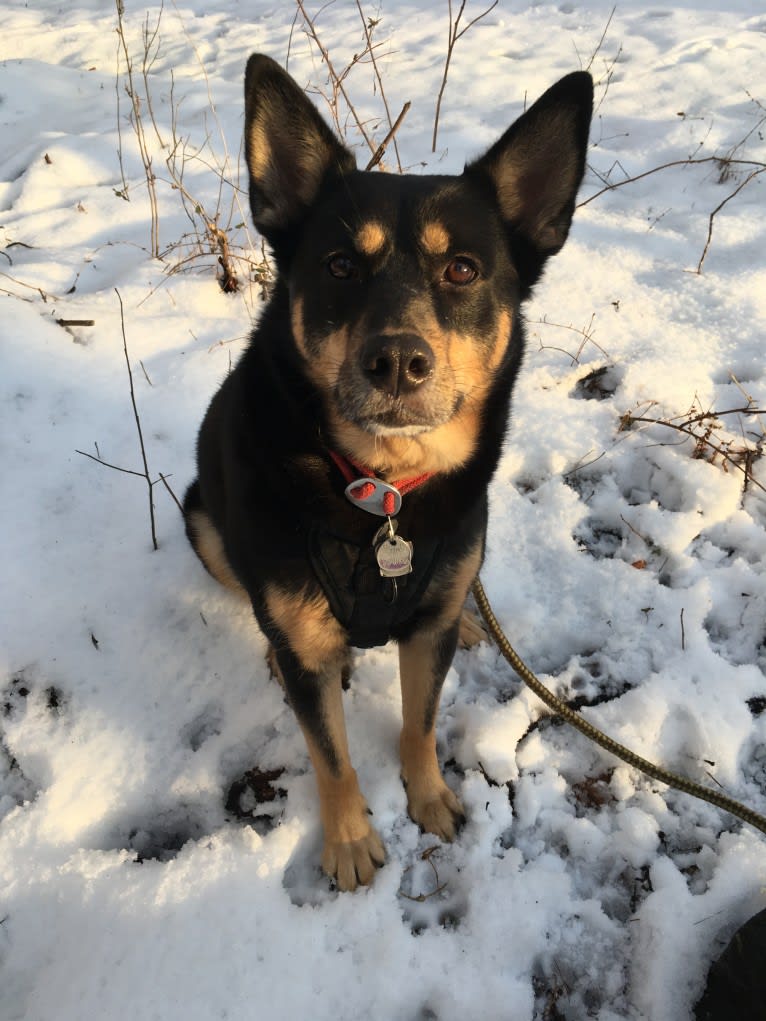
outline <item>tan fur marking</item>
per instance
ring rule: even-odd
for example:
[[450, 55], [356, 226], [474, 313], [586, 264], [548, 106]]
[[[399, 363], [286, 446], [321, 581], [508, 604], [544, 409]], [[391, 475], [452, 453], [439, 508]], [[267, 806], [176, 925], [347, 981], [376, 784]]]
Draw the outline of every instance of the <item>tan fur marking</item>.
[[330, 391], [336, 386], [340, 371], [348, 352], [349, 336], [349, 328], [344, 326], [322, 339], [319, 351], [315, 359], [309, 360], [308, 371], [311, 376], [320, 387]]
[[293, 335], [297, 348], [304, 358], [308, 358], [305, 340], [305, 334], [303, 316], [303, 298], [297, 297], [292, 301], [290, 312]]
[[221, 536], [205, 512], [197, 509], [191, 511], [188, 515], [188, 520], [194, 535], [194, 549], [211, 575], [222, 585], [244, 600], [249, 599], [246, 591], [236, 577], [226, 557]]
[[423, 230], [421, 237], [421, 245], [425, 252], [431, 255], [439, 255], [444, 254], [448, 251], [450, 243], [450, 237], [448, 232], [442, 224], [434, 221], [427, 224]]
[[475, 448], [479, 423], [478, 411], [467, 407], [450, 421], [432, 431], [415, 436], [374, 436], [341, 418], [330, 408], [332, 433], [338, 447], [348, 453], [356, 460], [382, 473], [390, 482], [407, 474], [415, 475], [427, 472], [443, 472], [452, 470], [466, 462]]
[[247, 141], [247, 162], [251, 175], [258, 181], [263, 181], [271, 170], [271, 148], [269, 142], [269, 134], [261, 123], [256, 120], [249, 125]]
[[365, 223], [358, 229], [354, 237], [355, 246], [359, 252], [369, 257], [372, 257], [379, 253], [385, 246], [387, 238], [384, 228], [379, 222], [373, 220]]
[[347, 355], [349, 332], [347, 327], [343, 327], [322, 338], [315, 353], [309, 351], [304, 325], [303, 312], [303, 299], [297, 296], [291, 304], [291, 324], [296, 346], [305, 361], [308, 375], [321, 390], [331, 390], [337, 382], [340, 370]]
[[[246, 155], [248, 168], [253, 179], [267, 195], [271, 196], [274, 206], [262, 209], [260, 216], [263, 225], [278, 223], [293, 212], [296, 205], [310, 205], [316, 196], [320, 182], [330, 163], [331, 153], [323, 146], [294, 145], [293, 138], [277, 138], [277, 145], [272, 145], [277, 128], [271, 127], [256, 117], [248, 122], [246, 140]], [[301, 173], [295, 174], [295, 202], [283, 194], [282, 170], [275, 156], [275, 152], [292, 152], [301, 169]], [[283, 134], [289, 131], [289, 127], [283, 127]]]
[[337, 664], [345, 654], [347, 643], [346, 633], [331, 612], [325, 596], [320, 592], [310, 596], [303, 592], [290, 592], [273, 584], [266, 586], [265, 599], [269, 614], [273, 621], [286, 636], [292, 650], [306, 669], [317, 673], [326, 672], [327, 668]]
[[498, 325], [496, 333], [495, 342], [489, 363], [489, 367], [491, 371], [497, 370], [507, 350], [511, 335], [513, 320], [512, 314], [508, 309], [502, 309], [498, 317]]

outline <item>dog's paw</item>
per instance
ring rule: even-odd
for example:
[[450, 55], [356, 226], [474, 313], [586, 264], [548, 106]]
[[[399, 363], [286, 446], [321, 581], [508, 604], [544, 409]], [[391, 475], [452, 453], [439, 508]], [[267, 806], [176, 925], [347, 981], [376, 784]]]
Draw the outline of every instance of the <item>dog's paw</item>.
[[418, 794], [408, 789], [408, 811], [411, 818], [426, 832], [431, 833], [448, 842], [452, 841], [461, 825], [465, 822], [465, 814], [460, 801], [451, 789], [442, 781], [441, 787], [435, 790], [431, 789]]
[[370, 826], [366, 835], [353, 841], [326, 841], [322, 856], [322, 867], [325, 873], [336, 881], [338, 888], [343, 891], [353, 891], [360, 885], [369, 885], [373, 880], [376, 870], [385, 863], [385, 850], [381, 839], [375, 829]]
[[470, 610], [465, 607], [462, 611], [459, 624], [459, 635], [458, 639], [460, 647], [468, 650], [483, 641], [489, 640], [487, 632], [478, 616]]

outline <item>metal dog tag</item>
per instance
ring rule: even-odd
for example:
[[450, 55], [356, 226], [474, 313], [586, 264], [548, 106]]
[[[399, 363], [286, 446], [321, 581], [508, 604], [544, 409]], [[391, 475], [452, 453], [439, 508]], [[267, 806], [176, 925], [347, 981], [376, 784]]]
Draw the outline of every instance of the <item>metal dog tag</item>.
[[387, 538], [379, 545], [376, 551], [376, 558], [382, 577], [392, 578], [402, 576], [412, 572], [413, 544], [396, 535], [393, 539]]
[[396, 534], [397, 521], [388, 516], [386, 523], [377, 531], [373, 540], [373, 544], [381, 576], [387, 578], [393, 578], [412, 573], [413, 544]]

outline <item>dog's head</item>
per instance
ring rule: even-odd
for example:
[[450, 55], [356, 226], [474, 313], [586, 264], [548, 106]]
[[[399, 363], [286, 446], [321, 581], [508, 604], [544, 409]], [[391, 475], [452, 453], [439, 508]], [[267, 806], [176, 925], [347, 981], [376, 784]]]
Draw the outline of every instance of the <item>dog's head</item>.
[[571, 74], [552, 87], [481, 157], [458, 176], [398, 175], [357, 171], [352, 154], [336, 138], [295, 82], [270, 58], [255, 54], [248, 62], [246, 76], [246, 148], [254, 223], [270, 243], [289, 302], [292, 336], [308, 376], [320, 392], [334, 444], [349, 456], [381, 471], [444, 471], [466, 463], [479, 441], [487, 395], [503, 379], [509, 391], [521, 357], [522, 334], [518, 308], [541, 273], [546, 258], [559, 251], [566, 240], [583, 171], [592, 103], [592, 82], [587, 72]]

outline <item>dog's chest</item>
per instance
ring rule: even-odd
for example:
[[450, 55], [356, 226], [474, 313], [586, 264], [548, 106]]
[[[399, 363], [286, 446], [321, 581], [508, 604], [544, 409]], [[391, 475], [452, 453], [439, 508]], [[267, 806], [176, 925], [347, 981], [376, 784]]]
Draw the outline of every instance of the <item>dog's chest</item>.
[[438, 565], [443, 541], [435, 538], [420, 538], [411, 555], [411, 572], [394, 577], [382, 575], [379, 554], [379, 543], [372, 534], [369, 542], [362, 544], [338, 535], [322, 524], [316, 523], [310, 528], [308, 542], [309, 557], [313, 571], [328, 601], [334, 615], [349, 633], [349, 644], [360, 649], [386, 644], [395, 628], [405, 623], [413, 616]]

